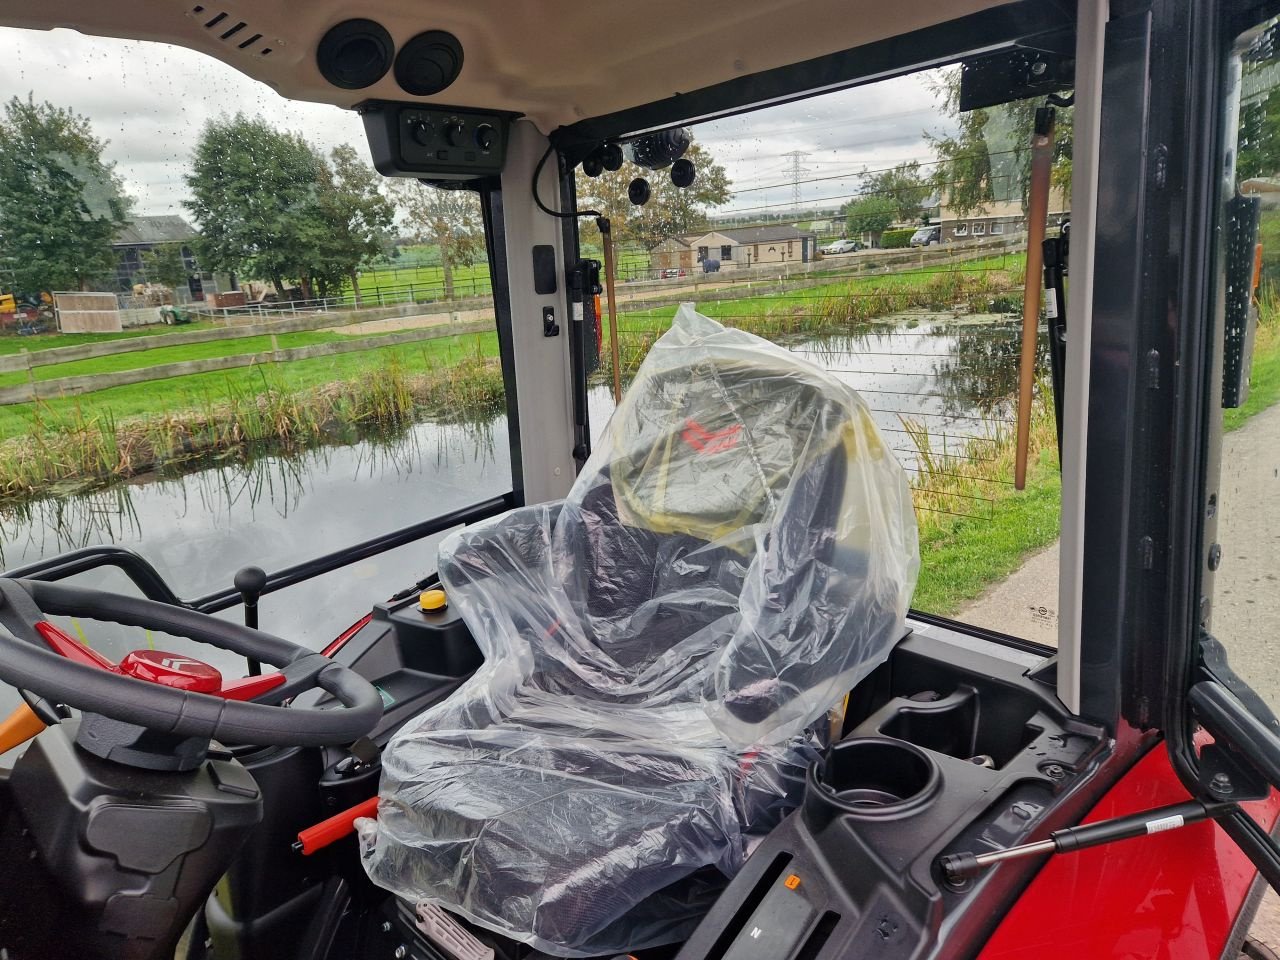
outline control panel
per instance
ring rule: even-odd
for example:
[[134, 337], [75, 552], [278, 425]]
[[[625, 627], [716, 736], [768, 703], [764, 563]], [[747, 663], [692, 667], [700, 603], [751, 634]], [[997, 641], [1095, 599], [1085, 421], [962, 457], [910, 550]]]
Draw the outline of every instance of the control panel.
[[372, 101], [360, 106], [375, 166], [383, 175], [432, 179], [469, 179], [500, 174], [503, 168], [510, 115], [453, 108]]

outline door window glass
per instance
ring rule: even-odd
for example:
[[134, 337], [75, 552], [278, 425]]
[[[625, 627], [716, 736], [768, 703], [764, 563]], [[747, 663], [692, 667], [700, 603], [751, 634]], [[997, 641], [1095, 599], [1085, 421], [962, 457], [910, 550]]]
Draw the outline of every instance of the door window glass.
[[1210, 512], [1216, 522], [1216, 541], [1208, 546], [1207, 564], [1212, 572], [1209, 629], [1215, 639], [1210, 654], [1222, 650], [1232, 672], [1273, 707], [1280, 704], [1280, 664], [1275, 639], [1280, 633], [1280, 246], [1280, 55], [1274, 22], [1245, 37], [1235, 63], [1233, 88], [1227, 95], [1228, 143], [1234, 145], [1234, 171], [1225, 205], [1224, 330], [1219, 340], [1224, 386], [1214, 405], [1222, 424], [1220, 478]]

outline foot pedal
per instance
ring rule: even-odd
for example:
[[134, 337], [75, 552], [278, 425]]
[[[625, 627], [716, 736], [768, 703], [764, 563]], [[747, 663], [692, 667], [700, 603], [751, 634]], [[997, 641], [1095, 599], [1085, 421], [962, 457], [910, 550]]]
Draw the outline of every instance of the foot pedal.
[[468, 931], [444, 909], [435, 904], [423, 901], [417, 903], [415, 908], [416, 916], [415, 925], [434, 945], [456, 960], [494, 960], [495, 954], [493, 949], [486, 946]]

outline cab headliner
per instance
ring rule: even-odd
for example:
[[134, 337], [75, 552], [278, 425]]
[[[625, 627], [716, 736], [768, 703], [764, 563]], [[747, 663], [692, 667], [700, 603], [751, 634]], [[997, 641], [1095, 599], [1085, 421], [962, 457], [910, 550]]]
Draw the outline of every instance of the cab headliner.
[[[286, 97], [349, 107], [368, 99], [429, 102], [527, 114], [544, 132], [588, 118], [609, 114], [740, 77], [842, 51], [1005, 4], [1007, 0], [755, 0], [710, 7], [660, 0], [643, 3], [570, 3], [565, 0], [471, 0], [412, 4], [403, 0], [366, 0], [356, 3], [333, 0], [233, 0], [131, 0], [127, 3], [104, 3], [99, 0], [0, 0], [0, 24], [46, 30], [64, 26], [92, 35], [160, 41], [202, 51], [267, 84]], [[440, 29], [453, 33], [464, 47], [464, 66], [457, 82], [434, 98], [411, 97], [399, 88], [390, 71], [375, 85], [356, 91], [333, 87], [320, 76], [313, 55], [328, 28], [356, 16], [381, 22], [398, 46], [422, 31]], [[220, 35], [240, 21], [246, 25], [228, 40]], [[261, 33], [261, 40], [242, 48], [242, 39]]]

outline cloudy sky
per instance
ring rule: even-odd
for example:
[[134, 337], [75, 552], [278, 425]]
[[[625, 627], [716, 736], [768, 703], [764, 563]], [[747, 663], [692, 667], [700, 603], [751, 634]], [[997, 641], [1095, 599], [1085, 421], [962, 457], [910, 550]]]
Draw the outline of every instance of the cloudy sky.
[[[360, 120], [354, 113], [330, 106], [291, 101], [215, 59], [181, 48], [158, 44], [86, 37], [68, 30], [45, 32], [0, 28], [5, 57], [0, 58], [0, 91], [47, 100], [88, 117], [96, 135], [109, 142], [107, 150], [141, 214], [183, 213], [184, 175], [202, 124], [222, 114], [241, 111], [300, 132], [323, 149], [347, 142], [369, 157]], [[858, 191], [856, 174], [910, 159], [931, 159], [922, 132], [945, 127], [923, 77], [908, 77], [699, 126], [694, 135], [728, 171], [736, 192], [727, 208], [757, 215], [791, 206], [795, 161], [786, 155], [798, 150], [804, 202], [828, 199], [834, 204]]]

